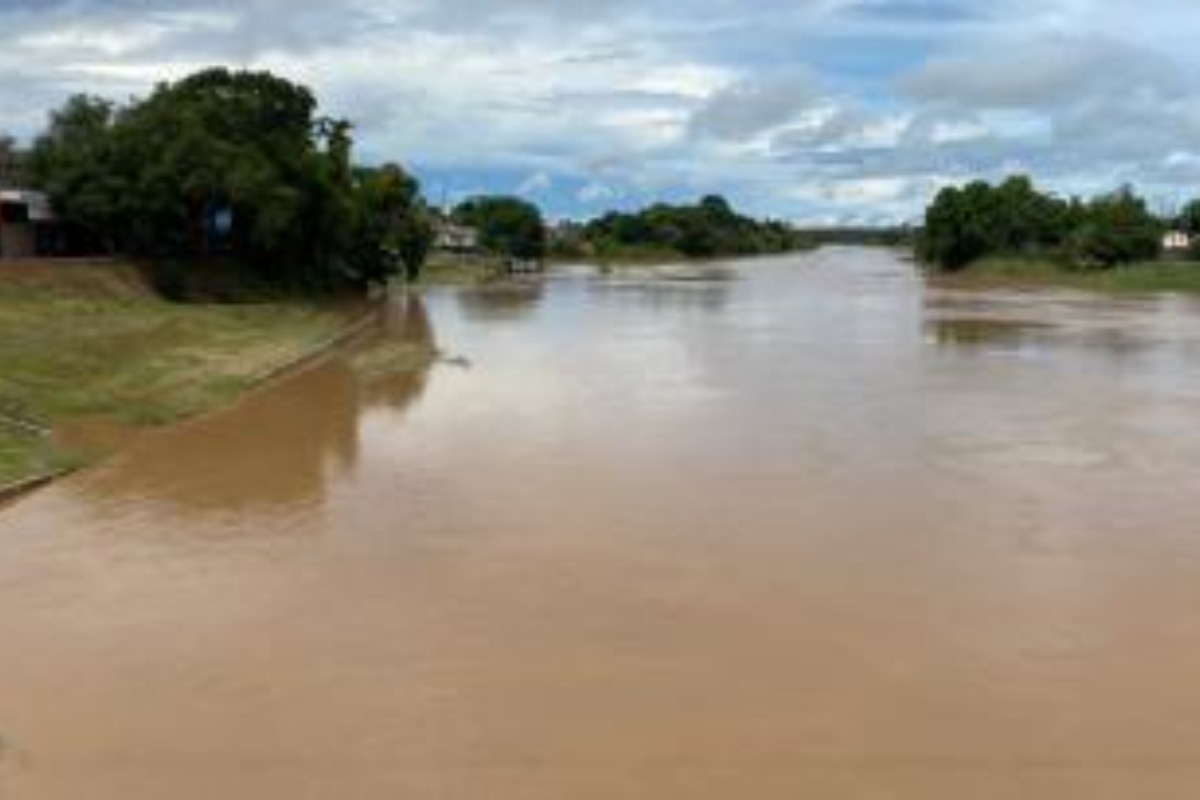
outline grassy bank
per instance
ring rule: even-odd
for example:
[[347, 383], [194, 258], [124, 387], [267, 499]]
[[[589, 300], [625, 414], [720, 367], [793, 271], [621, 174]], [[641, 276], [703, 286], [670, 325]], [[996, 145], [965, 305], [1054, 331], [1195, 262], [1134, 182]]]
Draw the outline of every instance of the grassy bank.
[[78, 456], [63, 452], [55, 448], [45, 439], [0, 425], [0, 487], [7, 486], [21, 480], [35, 476], [55, 473], [75, 465]]
[[1200, 293], [1200, 262], [1155, 262], [1134, 264], [1105, 270], [1079, 270], [1047, 260], [1008, 258], [990, 258], [976, 263], [959, 272], [936, 276], [937, 282], [944, 285], [979, 287], [1024, 286], [1060, 287], [1117, 294], [1182, 293]]
[[[0, 268], [0, 413], [50, 428], [74, 421], [97, 420], [136, 426], [161, 424], [207, 411], [233, 400], [274, 369], [302, 355], [334, 335], [347, 322], [343, 315], [298, 302], [231, 306], [172, 304], [153, 293], [131, 266], [27, 265]], [[46, 439], [10, 424], [0, 424], [0, 485], [78, 462], [80, 455], [61, 452]]]

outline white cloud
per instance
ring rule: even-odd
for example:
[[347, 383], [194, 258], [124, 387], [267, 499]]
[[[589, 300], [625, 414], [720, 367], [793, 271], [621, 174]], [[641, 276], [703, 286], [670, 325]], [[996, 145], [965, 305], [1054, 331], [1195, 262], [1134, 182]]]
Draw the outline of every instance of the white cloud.
[[596, 182], [590, 182], [581, 188], [577, 193], [578, 200], [586, 204], [594, 204], [598, 202], [611, 200], [618, 196], [618, 193], [610, 187], [602, 183]]
[[1200, 119], [1194, 34], [1200, 27], [1200, 6], [1187, 0], [994, 0], [803, 0], [779, 5], [737, 0], [346, 0], [6, 0], [0, 7], [6, 46], [0, 50], [0, 125], [27, 138], [39, 128], [48, 110], [76, 91], [123, 98], [209, 63], [271, 69], [315, 86], [328, 111], [356, 120], [361, 151], [370, 159], [397, 159], [492, 190], [517, 190], [568, 210], [595, 211], [605, 203], [720, 191], [754, 211], [798, 218], [910, 217], [940, 183], [1025, 168], [1063, 190], [1102, 188], [1102, 182], [1132, 179], [1164, 193], [1184, 193], [1196, 179]]
[[756, 79], [744, 79], [720, 88], [707, 97], [704, 102], [692, 115], [689, 124], [691, 131], [698, 136], [724, 140], [739, 140], [772, 130], [794, 120], [821, 100], [816, 81], [810, 73], [803, 70]]
[[553, 186], [553, 179], [548, 172], [539, 170], [531, 174], [516, 187], [516, 194], [526, 196], [535, 195], [548, 190]]

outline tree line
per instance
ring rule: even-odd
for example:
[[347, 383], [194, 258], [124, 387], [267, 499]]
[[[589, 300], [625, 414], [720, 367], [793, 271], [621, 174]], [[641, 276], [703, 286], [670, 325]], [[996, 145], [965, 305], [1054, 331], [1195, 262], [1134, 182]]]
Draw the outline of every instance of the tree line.
[[808, 246], [809, 240], [788, 224], [773, 220], [757, 220], [736, 212], [725, 198], [718, 195], [709, 195], [693, 204], [676, 205], [659, 203], [637, 212], [611, 212], [585, 225], [580, 232], [581, 242], [597, 256], [614, 255], [641, 250], [669, 252], [691, 258], [779, 253]]
[[[397, 163], [366, 167], [354, 161], [353, 128], [348, 121], [320, 115], [312, 90], [265, 72], [236, 72], [216, 67], [156, 88], [149, 97], [120, 106], [99, 97], [76, 96], [52, 114], [49, 126], [22, 159], [32, 183], [47, 192], [79, 249], [129, 256], [157, 266], [172, 265], [171, 274], [202, 271], [219, 261], [234, 262], [270, 285], [323, 291], [365, 287], [401, 273], [410, 280], [418, 278], [440, 227], [452, 222], [478, 230], [484, 250], [506, 258], [539, 259], [545, 255], [547, 237], [542, 212], [534, 205], [514, 197], [492, 196], [468, 198], [447, 215], [427, 204], [417, 179]], [[0, 141], [0, 166], [6, 163], [13, 149], [7, 140]]]
[[757, 220], [736, 212], [725, 198], [713, 194], [693, 204], [657, 204], [637, 212], [611, 212], [591, 222], [548, 227], [538, 206], [511, 196], [473, 196], [446, 214], [426, 204], [418, 180], [396, 162], [367, 167], [355, 161], [353, 127], [347, 120], [322, 115], [312, 90], [269, 73], [212, 68], [156, 87], [147, 97], [120, 104], [95, 96], [75, 96], [51, 114], [49, 124], [28, 152], [18, 153], [10, 139], [0, 139], [0, 168], [8, 179], [16, 175], [49, 194], [70, 244], [63, 249], [126, 256], [189, 275], [229, 262], [273, 286], [323, 291], [366, 287], [399, 273], [415, 280], [436, 240], [438, 227], [453, 223], [476, 230], [483, 250], [508, 259], [537, 260], [549, 255], [603, 257], [638, 251], [696, 257], [774, 253], [810, 246], [812, 239], [784, 222]]
[[641, 210], [629, 212], [613, 211], [586, 223], [563, 222], [549, 229], [536, 205], [518, 198], [495, 196], [471, 198], [454, 208], [452, 221], [476, 229], [486, 250], [519, 259], [538, 259], [543, 257], [620, 259], [641, 256], [649, 258], [673, 257], [696, 258], [779, 253], [811, 246], [818, 238], [779, 221], [759, 221], [736, 212], [725, 198], [711, 194], [692, 204], [672, 205], [659, 203]]
[[995, 185], [978, 180], [964, 186], [942, 189], [928, 209], [917, 246], [921, 259], [946, 271], [957, 271], [989, 256], [1015, 256], [1049, 258], [1076, 269], [1105, 269], [1160, 257], [1164, 232], [1175, 226], [1194, 236], [1200, 234], [1200, 201], [1191, 203], [1178, 218], [1161, 218], [1152, 213], [1146, 201], [1129, 186], [1088, 200], [1077, 198], [1064, 199], [1039, 190], [1028, 177], [1015, 176]]

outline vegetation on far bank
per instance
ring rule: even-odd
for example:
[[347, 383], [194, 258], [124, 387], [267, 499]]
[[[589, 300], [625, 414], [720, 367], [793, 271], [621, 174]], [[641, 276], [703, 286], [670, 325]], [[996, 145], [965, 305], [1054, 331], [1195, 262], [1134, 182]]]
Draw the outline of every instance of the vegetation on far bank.
[[[0, 267], [0, 413], [50, 428], [69, 421], [94, 420], [130, 425], [158, 424], [181, 419], [229, 403], [276, 368], [306, 354], [344, 328], [348, 319], [343, 314], [298, 302], [227, 305], [170, 303], [155, 294], [132, 266], [76, 267], [23, 265]], [[0, 484], [72, 462], [78, 455], [57, 451], [51, 442], [11, 424], [0, 424]]]
[[1129, 187], [1085, 201], [1078, 198], [1064, 199], [1039, 191], [1029, 179], [1019, 175], [994, 186], [982, 181], [942, 190], [927, 211], [924, 228], [918, 244], [918, 253], [926, 262], [948, 272], [963, 269], [989, 256], [1023, 256], [1054, 261], [1078, 270], [1101, 270], [1135, 262], [1155, 260], [1161, 253], [1163, 235], [1169, 223], [1153, 216], [1144, 200]]
[[[917, 255], [930, 269], [957, 282], [981, 285], [996, 284], [1055, 285], [1111, 292], [1194, 292], [1200, 289], [1200, 201], [1191, 204], [1175, 217], [1160, 217], [1151, 212], [1145, 200], [1128, 187], [1090, 199], [1064, 199], [1038, 190], [1028, 178], [1016, 175], [995, 186], [981, 181], [942, 190], [929, 208], [917, 244]], [[1164, 235], [1172, 229], [1191, 237], [1191, 251], [1170, 253], [1174, 260], [1164, 258]]]
[[603, 260], [620, 260], [639, 257], [648, 252], [687, 258], [699, 258], [776, 253], [808, 247], [811, 243], [788, 224], [780, 221], [755, 219], [736, 212], [724, 197], [710, 194], [693, 205], [656, 204], [637, 212], [611, 212], [584, 225], [575, 226], [563, 232], [556, 242], [556, 250], [561, 256], [593, 257]]
[[452, 212], [453, 221], [477, 231], [480, 245], [483, 251], [494, 256], [522, 260], [540, 260], [546, 256], [548, 240], [546, 225], [541, 211], [534, 203], [515, 197], [487, 195], [469, 198], [458, 205]]

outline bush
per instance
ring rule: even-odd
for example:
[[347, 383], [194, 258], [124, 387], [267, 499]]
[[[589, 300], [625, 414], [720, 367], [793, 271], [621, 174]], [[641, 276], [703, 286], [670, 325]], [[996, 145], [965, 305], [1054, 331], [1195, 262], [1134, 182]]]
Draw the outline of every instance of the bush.
[[926, 223], [919, 247], [921, 259], [951, 271], [960, 269], [985, 256], [999, 254], [1015, 254], [1050, 250], [1060, 245], [1069, 235], [1071, 207], [1062, 200], [1039, 192], [1028, 178], [1018, 175], [997, 186], [975, 181], [963, 188], [948, 188], [941, 191], [926, 213]]
[[808, 240], [787, 223], [772, 220], [760, 221], [738, 214], [722, 196], [710, 195], [691, 205], [672, 205], [660, 203], [634, 213], [611, 212], [587, 225], [584, 232], [585, 239], [599, 252], [648, 252], [673, 253], [695, 258], [731, 255], [748, 255], [783, 252], [807, 246]]
[[1068, 251], [1074, 264], [1083, 269], [1109, 268], [1122, 264], [1157, 258], [1161, 251], [1162, 224], [1148, 211], [1145, 201], [1134, 194], [1131, 189], [1125, 188], [1115, 193], [1095, 199], [1086, 206], [1083, 223], [1072, 233]]
[[1063, 257], [1080, 268], [1104, 268], [1158, 256], [1161, 246], [1162, 224], [1148, 211], [1144, 201], [1127, 188], [1084, 204], [1077, 200], [1067, 202], [1038, 191], [1026, 177], [1014, 177], [995, 187], [982, 181], [942, 190], [926, 212], [926, 222], [918, 244], [918, 255], [925, 261], [947, 271], [961, 270], [984, 256], [1034, 255], [1054, 258]]

